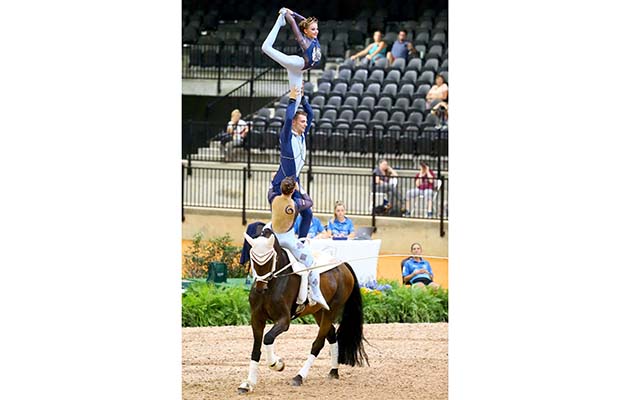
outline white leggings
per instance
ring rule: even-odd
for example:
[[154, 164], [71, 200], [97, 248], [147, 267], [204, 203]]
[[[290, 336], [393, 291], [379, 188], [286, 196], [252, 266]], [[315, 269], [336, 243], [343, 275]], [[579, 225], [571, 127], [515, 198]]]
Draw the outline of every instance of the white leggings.
[[[314, 259], [309, 245], [298, 240], [295, 235], [293, 228], [291, 228], [288, 232], [282, 233], [273, 232], [281, 247], [285, 248], [291, 251], [291, 252], [296, 259], [307, 267], [313, 266]], [[263, 229], [267, 228], [273, 230], [271, 223], [267, 223]]]
[[278, 19], [263, 43], [262, 47], [262, 51], [275, 61], [287, 69], [290, 88], [293, 87], [297, 87], [299, 92], [296, 101], [296, 111], [301, 101], [301, 89], [303, 80], [302, 75], [302, 69], [304, 66], [304, 60], [301, 56], [293, 55], [289, 56], [273, 48], [273, 44], [277, 37], [279, 31], [285, 19], [284, 13], [281, 13], [278, 17]]

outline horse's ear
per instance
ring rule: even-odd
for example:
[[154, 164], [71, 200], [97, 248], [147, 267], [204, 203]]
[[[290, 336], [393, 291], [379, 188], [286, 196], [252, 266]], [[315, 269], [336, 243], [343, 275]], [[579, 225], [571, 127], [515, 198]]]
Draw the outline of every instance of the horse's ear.
[[245, 232], [244, 235], [245, 240], [251, 245], [249, 246], [253, 246], [254, 239], [251, 237]]

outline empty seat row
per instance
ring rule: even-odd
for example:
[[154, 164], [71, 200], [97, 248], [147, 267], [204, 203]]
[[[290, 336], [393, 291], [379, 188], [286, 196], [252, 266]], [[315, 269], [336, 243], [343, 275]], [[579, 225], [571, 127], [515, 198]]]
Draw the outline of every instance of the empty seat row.
[[[344, 122], [352, 126], [359, 124], [374, 125], [382, 125], [386, 126], [394, 124], [398, 124], [402, 126], [413, 125], [419, 125], [424, 122], [424, 118], [425, 114], [419, 110], [411, 109], [407, 111], [399, 108], [395, 108], [388, 110], [377, 107], [374, 111], [367, 109], [356, 110], [344, 109], [339, 112], [335, 109], [318, 110], [314, 110], [313, 122], [316, 126], [320, 126], [325, 122], [329, 122], [333, 124]], [[258, 126], [268, 127], [272, 122], [283, 124], [286, 113], [286, 108], [277, 108], [272, 119], [267, 115], [258, 114], [253, 118], [252, 122]]]
[[[441, 132], [429, 127], [423, 131], [416, 127], [407, 127], [398, 135], [379, 135], [370, 131], [342, 133], [332, 130], [320, 130], [309, 136], [309, 147], [316, 155], [320, 152], [344, 152], [367, 153], [376, 151], [382, 154], [394, 154], [427, 155], [435, 156], [439, 154], [443, 156], [448, 154], [448, 132]], [[278, 127], [272, 127], [265, 130], [253, 129], [248, 137], [250, 148], [267, 149], [279, 149]]]
[[432, 75], [423, 78], [417, 86], [410, 83], [403, 83], [399, 86], [394, 83], [390, 83], [383, 85], [376, 83], [371, 83], [366, 87], [360, 83], [355, 83], [348, 89], [347, 83], [339, 83], [331, 90], [330, 84], [325, 82], [318, 86], [318, 91], [304, 90], [312, 104], [324, 105], [331, 97], [340, 97], [342, 101], [346, 101], [347, 98], [354, 97], [361, 101], [366, 97], [370, 97], [378, 100], [383, 97], [388, 97], [394, 100], [401, 98], [406, 98], [412, 101], [418, 98], [424, 99], [429, 91], [435, 79]]
[[395, 84], [399, 87], [405, 84], [411, 84], [415, 86], [426, 83], [433, 84], [437, 74], [447, 71], [448, 65], [443, 69], [438, 69], [436, 65], [432, 63], [430, 69], [426, 69], [421, 72], [414, 70], [408, 70], [403, 73], [399, 70], [395, 69], [387, 72], [380, 70], [375, 70], [368, 74], [368, 70], [362, 70], [356, 71], [353, 76], [350, 70], [340, 70], [335, 78], [333, 70], [326, 70], [322, 76], [317, 80], [318, 84], [328, 83], [332, 86], [336, 87], [341, 84], [347, 86], [358, 83], [364, 86], [374, 83], [384, 86], [391, 83]]
[[[431, 58], [423, 60], [418, 58], [411, 58], [408, 62], [401, 58], [397, 58], [390, 66], [386, 58], [379, 59], [371, 65], [360, 64], [356, 65], [354, 61], [349, 59], [345, 60], [339, 67], [339, 74], [342, 71], [349, 71], [352, 75], [352, 79], [361, 80], [367, 80], [366, 71], [370, 78], [375, 71], [382, 71], [388, 73], [395, 70], [404, 73], [410, 71], [415, 71], [421, 73], [425, 71], [430, 71], [437, 72], [443, 70], [448, 69], [448, 57], [444, 57], [441, 62], [436, 58]], [[355, 78], [356, 73], [363, 71], [360, 75]]]

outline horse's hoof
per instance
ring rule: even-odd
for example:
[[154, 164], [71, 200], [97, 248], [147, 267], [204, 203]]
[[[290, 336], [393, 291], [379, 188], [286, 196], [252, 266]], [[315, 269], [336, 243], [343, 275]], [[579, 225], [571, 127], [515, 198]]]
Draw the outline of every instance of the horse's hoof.
[[246, 394], [253, 391], [253, 387], [247, 380], [240, 385], [238, 389], [238, 393], [239, 395], [244, 394]]
[[276, 362], [270, 365], [269, 368], [275, 371], [280, 372], [284, 370], [285, 366], [285, 365], [282, 359], [280, 357]]
[[328, 378], [331, 379], [339, 379], [338, 369], [331, 369], [328, 375]]
[[292, 380], [291, 385], [294, 386], [301, 386], [303, 382], [301, 375], [297, 374]]

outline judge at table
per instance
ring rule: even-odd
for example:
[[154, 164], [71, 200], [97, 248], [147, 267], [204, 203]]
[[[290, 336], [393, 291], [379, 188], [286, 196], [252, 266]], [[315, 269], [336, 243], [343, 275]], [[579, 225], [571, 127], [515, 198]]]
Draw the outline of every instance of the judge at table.
[[[308, 231], [307, 238], [311, 239], [322, 238], [327, 238], [325, 228], [317, 217], [312, 217], [311, 224]], [[299, 213], [294, 224], [294, 231], [297, 236], [298, 232], [302, 217]]]
[[338, 200], [335, 204], [335, 216], [329, 220], [327, 227], [328, 229], [328, 233], [327, 237], [337, 238], [342, 239], [342, 238], [353, 239], [355, 236], [354, 230], [355, 231], [353, 223], [351, 219], [345, 217], [345, 212], [346, 212], [344, 203]]

